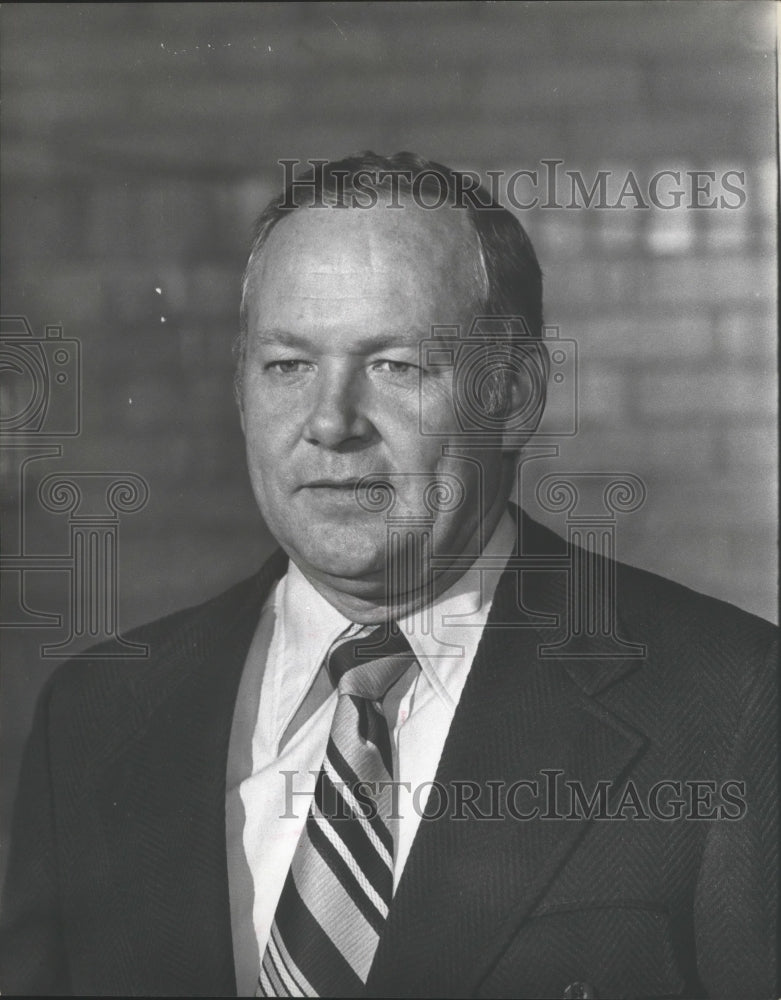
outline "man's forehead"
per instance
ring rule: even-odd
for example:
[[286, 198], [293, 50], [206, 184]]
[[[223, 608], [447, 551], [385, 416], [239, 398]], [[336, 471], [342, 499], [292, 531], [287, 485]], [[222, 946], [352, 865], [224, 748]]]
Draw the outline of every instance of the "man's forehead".
[[436, 210], [425, 210], [410, 202], [395, 210], [381, 205], [371, 209], [301, 208], [280, 221], [271, 232], [258, 262], [257, 278], [283, 271], [289, 273], [306, 271], [309, 281], [325, 291], [334, 278], [357, 278], [372, 274], [393, 275], [401, 269], [423, 267], [429, 276], [459, 271], [464, 276], [477, 273], [475, 265], [480, 253], [479, 242], [465, 211], [446, 207]]

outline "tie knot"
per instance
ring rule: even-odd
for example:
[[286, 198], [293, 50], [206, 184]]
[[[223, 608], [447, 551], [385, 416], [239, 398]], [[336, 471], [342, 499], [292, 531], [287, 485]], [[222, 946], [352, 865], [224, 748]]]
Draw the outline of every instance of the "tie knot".
[[416, 659], [406, 637], [392, 621], [386, 626], [370, 626], [361, 628], [359, 632], [339, 637], [329, 651], [326, 662], [331, 679], [341, 695], [346, 694], [372, 701], [381, 701], [387, 692], [403, 675]]

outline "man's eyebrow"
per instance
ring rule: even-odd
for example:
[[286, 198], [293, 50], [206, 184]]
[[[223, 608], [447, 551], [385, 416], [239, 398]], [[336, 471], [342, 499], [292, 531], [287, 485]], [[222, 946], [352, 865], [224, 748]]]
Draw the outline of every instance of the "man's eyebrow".
[[[430, 336], [430, 331], [410, 331], [405, 334], [382, 333], [357, 339], [353, 344], [354, 351], [360, 353], [390, 348], [408, 347], [417, 349], [419, 341]], [[268, 328], [256, 331], [252, 336], [254, 343], [278, 346], [287, 346], [315, 352], [323, 350], [324, 346], [323, 340], [316, 341], [283, 328]]]
[[306, 338], [300, 337], [287, 330], [280, 328], [268, 328], [257, 331], [252, 334], [252, 340], [257, 343], [270, 344], [280, 344], [294, 346], [305, 346], [308, 342]]

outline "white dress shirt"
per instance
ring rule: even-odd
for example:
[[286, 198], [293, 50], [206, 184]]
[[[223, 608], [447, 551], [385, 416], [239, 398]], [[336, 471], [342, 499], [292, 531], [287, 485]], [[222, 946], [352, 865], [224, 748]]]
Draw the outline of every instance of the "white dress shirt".
[[[331, 691], [280, 749], [283, 736], [321, 671], [327, 651], [351, 622], [331, 606], [292, 562], [266, 603], [244, 670], [231, 737], [226, 808], [231, 911], [238, 995], [254, 995], [260, 962], [291, 861], [308, 812], [336, 706], [337, 692]], [[399, 789], [398, 824], [395, 831], [394, 891], [398, 884], [425, 806], [453, 716], [475, 655], [497, 583], [515, 541], [515, 525], [511, 516], [505, 512], [483, 553], [494, 558], [492, 567], [480, 569], [479, 561], [429, 607], [398, 620], [421, 667], [414, 677], [400, 680], [397, 697], [386, 700], [395, 751]]]

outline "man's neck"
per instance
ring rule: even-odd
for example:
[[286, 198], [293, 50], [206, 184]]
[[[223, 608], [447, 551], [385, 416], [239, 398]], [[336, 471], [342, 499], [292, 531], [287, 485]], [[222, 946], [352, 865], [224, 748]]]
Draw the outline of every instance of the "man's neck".
[[[367, 583], [364, 590], [353, 582], [349, 585], [340, 580], [332, 581], [328, 578], [307, 571], [307, 567], [297, 564], [299, 569], [316, 591], [348, 620], [361, 624], [374, 624], [392, 619], [399, 620], [430, 604], [456, 584], [489, 544], [507, 508], [506, 500], [493, 507], [482, 523], [483, 533], [483, 546], [478, 545], [475, 537], [463, 551], [474, 553], [474, 559], [467, 563], [460, 559], [450, 567], [441, 567], [434, 571], [425, 566], [415, 566], [412, 573], [386, 572], [382, 583]], [[411, 579], [422, 581], [418, 588], [404, 592], [392, 592], [387, 580]]]

